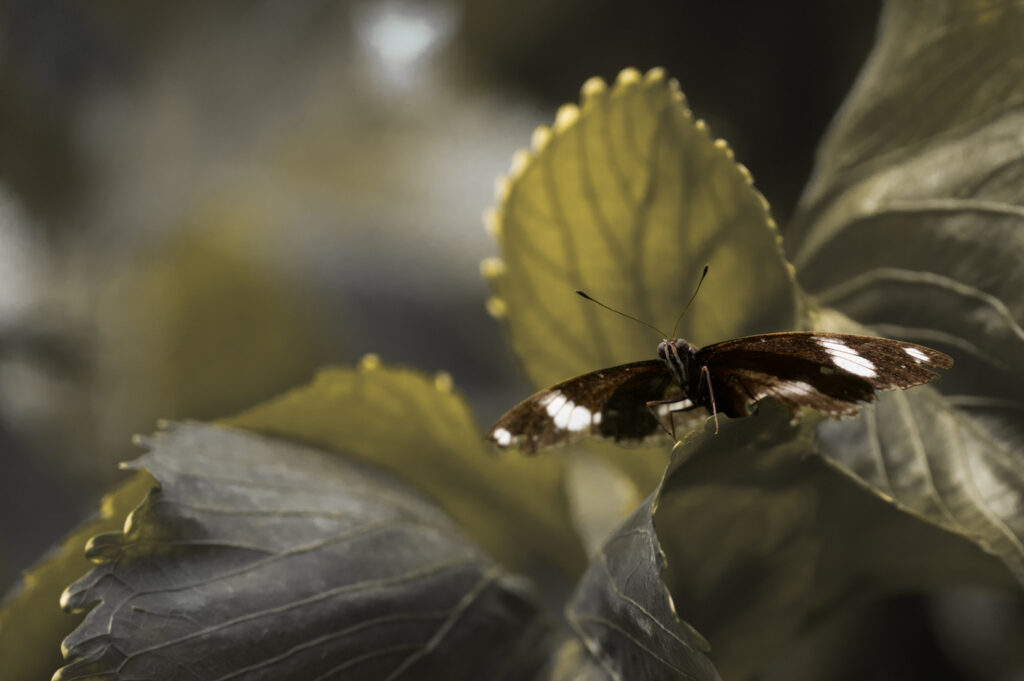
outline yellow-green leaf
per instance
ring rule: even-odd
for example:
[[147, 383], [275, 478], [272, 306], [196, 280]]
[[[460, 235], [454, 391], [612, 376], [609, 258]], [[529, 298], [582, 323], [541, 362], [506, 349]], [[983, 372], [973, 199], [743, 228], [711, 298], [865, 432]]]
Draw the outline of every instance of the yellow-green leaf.
[[736, 162], [724, 141], [712, 139], [704, 122], [694, 119], [677, 84], [658, 68], [643, 75], [631, 68], [621, 73], [613, 88], [594, 78], [583, 85], [581, 106], [566, 105], [558, 112], [554, 126], [535, 131], [532, 152], [519, 152], [509, 177], [499, 184], [500, 205], [488, 219], [500, 246], [501, 258], [485, 261], [482, 272], [491, 280], [495, 295], [488, 304], [491, 313], [505, 318], [514, 348], [531, 380], [539, 386], [605, 366], [652, 356], [657, 339], [650, 330], [616, 316], [578, 298], [573, 289], [583, 289], [609, 305], [646, 320], [668, 333], [694, 288], [704, 264], [712, 265], [706, 282], [679, 333], [700, 345], [750, 333], [795, 328], [797, 317], [794, 283], [779, 250], [779, 238], [763, 197], [752, 186], [749, 172]]
[[535, 567], [540, 560], [555, 564], [571, 575], [583, 569], [585, 555], [572, 525], [564, 491], [564, 471], [560, 461], [552, 457], [524, 458], [514, 453], [499, 454], [483, 441], [481, 432], [464, 400], [452, 390], [450, 377], [443, 374], [432, 380], [419, 371], [379, 366], [379, 360], [370, 355], [357, 369], [333, 368], [322, 371], [311, 385], [295, 390], [225, 421], [229, 425], [329, 449], [380, 467], [427, 494], [485, 549], [509, 566], [520, 569]]

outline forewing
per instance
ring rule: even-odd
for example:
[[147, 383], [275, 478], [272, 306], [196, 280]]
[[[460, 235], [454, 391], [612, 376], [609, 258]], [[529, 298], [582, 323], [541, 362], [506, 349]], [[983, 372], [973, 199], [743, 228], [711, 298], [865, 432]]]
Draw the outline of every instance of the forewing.
[[697, 363], [708, 367], [719, 410], [734, 416], [749, 414], [749, 405], [766, 397], [773, 397], [793, 409], [806, 405], [832, 417], [852, 416], [859, 412], [859, 403], [875, 400], [875, 390], [903, 389], [929, 382], [939, 375], [928, 368], [950, 368], [954, 360], [945, 354], [920, 345], [875, 337], [843, 334], [796, 332], [745, 337], [709, 346], [697, 352]]
[[566, 380], [531, 396], [504, 415], [492, 428], [487, 437], [501, 447], [517, 447], [527, 454], [544, 447], [569, 443], [587, 435], [627, 441], [641, 441], [659, 431], [661, 427], [646, 406], [647, 401], [684, 398], [662, 360], [647, 360], [603, 369]]

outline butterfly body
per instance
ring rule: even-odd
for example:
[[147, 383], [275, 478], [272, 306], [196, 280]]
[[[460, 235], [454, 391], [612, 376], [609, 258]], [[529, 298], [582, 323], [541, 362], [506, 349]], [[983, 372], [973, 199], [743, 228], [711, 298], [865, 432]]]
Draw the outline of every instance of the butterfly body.
[[899, 341], [860, 335], [802, 332], [787, 332], [744, 337], [699, 348], [680, 338], [662, 340], [658, 347], [658, 359], [615, 366], [574, 377], [534, 394], [505, 414], [490, 431], [488, 438], [502, 448], [516, 446], [528, 454], [544, 447], [569, 443], [588, 435], [635, 443], [720, 414], [732, 417], [748, 416], [760, 400], [771, 396], [794, 411], [806, 406], [834, 418], [857, 415], [861, 403], [876, 400], [875, 390], [903, 389], [929, 382], [938, 376], [927, 367], [949, 368], [953, 364], [951, 357], [927, 347]]

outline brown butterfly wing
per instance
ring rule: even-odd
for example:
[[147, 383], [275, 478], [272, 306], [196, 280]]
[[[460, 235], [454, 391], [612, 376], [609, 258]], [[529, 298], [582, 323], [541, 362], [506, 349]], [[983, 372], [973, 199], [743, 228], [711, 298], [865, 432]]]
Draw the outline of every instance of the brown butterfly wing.
[[487, 437], [501, 447], [517, 447], [527, 454], [541, 448], [569, 443], [588, 435], [630, 442], [639, 442], [662, 431], [657, 421], [646, 407], [648, 401], [676, 398], [683, 399], [682, 393], [662, 360], [647, 360], [603, 369], [566, 380], [531, 396], [505, 414], [490, 430]]
[[697, 352], [696, 362], [709, 368], [717, 409], [731, 416], [749, 415], [749, 406], [766, 397], [774, 397], [793, 410], [806, 405], [834, 418], [856, 415], [861, 403], [876, 400], [875, 390], [904, 389], [929, 382], [939, 375], [928, 368], [950, 368], [954, 362], [949, 356], [924, 346], [894, 340], [858, 335], [800, 332], [744, 337], [709, 346]]

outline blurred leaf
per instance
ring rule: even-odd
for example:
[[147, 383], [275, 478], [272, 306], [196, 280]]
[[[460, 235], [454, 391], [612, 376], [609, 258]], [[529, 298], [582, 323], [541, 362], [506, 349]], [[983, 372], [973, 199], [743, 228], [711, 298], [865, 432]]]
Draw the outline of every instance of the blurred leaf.
[[180, 424], [150, 440], [150, 452], [131, 465], [149, 470], [161, 485], [132, 516], [123, 533], [103, 535], [91, 542], [90, 555], [102, 563], [68, 590], [64, 601], [73, 609], [98, 604], [65, 643], [69, 663], [56, 679], [217, 679], [240, 675], [264, 678], [392, 678], [404, 673], [420, 678], [531, 678], [537, 664], [545, 662], [548, 625], [541, 619], [526, 584], [498, 567], [468, 540], [443, 512], [381, 472], [342, 461], [334, 455], [242, 432], [198, 424]]
[[[858, 420], [822, 423], [819, 430], [823, 451], [903, 506], [967, 536], [999, 556], [1024, 583], [1024, 404], [1019, 391], [1024, 375], [1024, 244], [1024, 132], [1024, 7], [1020, 3], [933, 1], [925, 3], [888, 3], [883, 15], [879, 39], [867, 66], [824, 141], [814, 176], [786, 239], [803, 284], [821, 305], [831, 306], [884, 335], [920, 342], [949, 352], [957, 363], [934, 387], [886, 394]], [[815, 329], [864, 332], [840, 314], [824, 308], [817, 314]]]
[[155, 482], [149, 474], [140, 471], [102, 500], [100, 512], [71, 533], [45, 557], [24, 573], [22, 580], [6, 595], [0, 610], [0, 658], [3, 662], [4, 678], [15, 680], [46, 679], [61, 664], [60, 641], [81, 623], [82, 617], [69, 615], [60, 609], [61, 594], [68, 585], [92, 567], [85, 555], [86, 542], [95, 535], [121, 529], [128, 513], [138, 505]]
[[486, 261], [483, 269], [496, 294], [488, 305], [492, 313], [505, 317], [514, 349], [534, 384], [547, 385], [585, 371], [653, 356], [656, 342], [650, 331], [578, 299], [572, 291], [580, 287], [607, 304], [658, 325], [667, 333], [692, 292], [704, 263], [712, 264], [708, 280], [680, 332], [701, 345], [752, 332], [791, 329], [798, 322], [794, 283], [779, 250], [778, 237], [763, 198], [752, 187], [749, 172], [734, 161], [723, 140], [712, 140], [703, 121], [694, 121], [675, 82], [656, 69], [642, 76], [636, 70], [624, 70], [612, 89], [596, 78], [585, 83], [581, 108], [567, 104], [558, 113], [553, 130], [541, 127], [534, 135], [534, 153], [521, 152], [500, 191], [501, 205], [490, 220], [501, 249], [501, 260]]
[[609, 673], [596, 658], [586, 651], [581, 640], [576, 637], [572, 637], [563, 641], [550, 662], [548, 669], [538, 678], [547, 681], [611, 681], [613, 677]]
[[[318, 302], [287, 273], [271, 255], [280, 238], [253, 207], [224, 199], [205, 202], [162, 238], [149, 242], [150, 249], [105, 252], [79, 266], [102, 269], [78, 274], [89, 277], [87, 286], [73, 278], [67, 296], [73, 309], [69, 316], [80, 318], [87, 333], [71, 338], [87, 366], [81, 382], [58, 384], [70, 392], [57, 401], [52, 419], [34, 428], [28, 436], [43, 450], [101, 489], [108, 488], [116, 463], [133, 456], [127, 435], [149, 431], [158, 418], [214, 418], [230, 414], [306, 380], [322, 362], [328, 348], [344, 351], [344, 339], [332, 334], [316, 312]], [[62, 452], [77, 452], [79, 456], [65, 457]]]
[[592, 557], [599, 552], [607, 539], [659, 484], [669, 460], [669, 448], [649, 448], [641, 450], [621, 447], [609, 442], [590, 441], [586, 449], [569, 449], [559, 455], [565, 466], [565, 489], [573, 524], [586, 550], [587, 555]]
[[653, 510], [658, 502], [657, 493], [653, 493], [617, 530], [591, 562], [566, 610], [567, 618], [590, 652], [598, 659], [610, 678], [618, 680], [637, 679], [719, 679], [718, 675], [705, 654], [709, 643], [679, 617], [662, 577], [666, 562], [653, 527]]
[[105, 349], [114, 355], [117, 373], [133, 370], [132, 391], [119, 395], [121, 402], [138, 402], [141, 383], [159, 404], [149, 404], [148, 428], [155, 410], [160, 417], [215, 418], [245, 407], [307, 377], [331, 339], [325, 338], [323, 324], [316, 326], [315, 302], [272, 261], [266, 249], [273, 249], [275, 235], [247, 207], [224, 200], [201, 207], [159, 249], [117, 272], [105, 285], [103, 298]]
[[710, 658], [725, 679], [747, 679], [827, 619], [857, 605], [891, 594], [953, 585], [974, 584], [1020, 592], [1005, 566], [965, 538], [949, 532], [895, 506], [816, 452], [812, 423], [793, 428], [787, 412], [777, 403], [765, 402], [757, 416], [729, 422], [717, 436], [699, 432], [668, 473], [654, 512], [654, 525], [668, 565], [665, 577], [678, 613], [707, 637], [712, 646]]
[[442, 373], [433, 382], [415, 370], [379, 367], [377, 358], [369, 357], [359, 369], [333, 368], [320, 372], [314, 382], [225, 421], [229, 425], [337, 451], [355, 459], [373, 463], [431, 496], [474, 540], [507, 565], [527, 571], [541, 561], [559, 566], [567, 575], [577, 575], [585, 564], [585, 555], [571, 523], [564, 490], [564, 470], [560, 461], [552, 457], [524, 458], [516, 454], [500, 455], [483, 441], [481, 431], [462, 397], [452, 392], [450, 378]]

